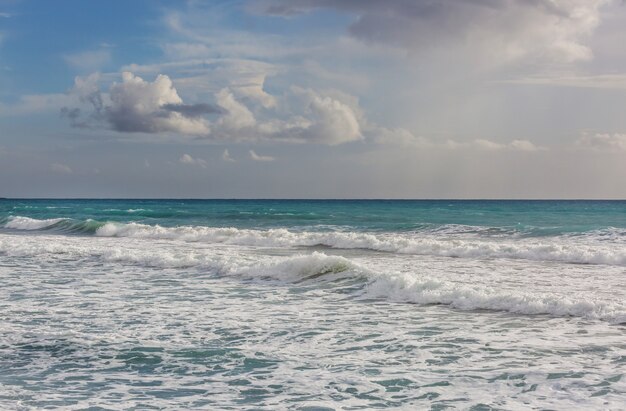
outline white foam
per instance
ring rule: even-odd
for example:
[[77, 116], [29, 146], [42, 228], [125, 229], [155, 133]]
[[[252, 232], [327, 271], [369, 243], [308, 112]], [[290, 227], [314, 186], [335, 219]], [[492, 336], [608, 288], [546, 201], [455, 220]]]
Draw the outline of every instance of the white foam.
[[292, 247], [320, 245], [340, 249], [365, 249], [406, 254], [430, 255], [467, 258], [502, 258], [589, 264], [626, 265], [626, 248], [619, 242], [598, 241], [595, 237], [552, 237], [517, 239], [462, 237], [449, 237], [425, 233], [376, 234], [357, 232], [294, 232], [283, 229], [255, 230], [230, 228], [197, 227], [191, 226], [169, 227], [153, 226], [135, 223], [124, 224], [108, 223], [96, 231], [97, 236], [167, 239], [196, 242], [220, 243], [264, 247]]
[[[403, 254], [425, 255], [477, 259], [496, 259], [500, 258], [585, 264], [597, 264], [626, 266], [626, 237], [621, 229], [607, 230], [576, 235], [566, 235], [554, 237], [522, 238], [510, 237], [483, 237], [458, 231], [455, 235], [439, 232], [376, 233], [339, 231], [308, 231], [296, 232], [283, 229], [272, 229], [264, 230], [191, 226], [166, 227], [136, 223], [116, 223], [110, 222], [97, 229], [95, 235], [101, 237], [122, 237], [173, 240], [177, 241], [279, 248], [315, 246], [324, 246], [337, 249], [362, 249]], [[60, 218], [40, 220], [27, 217], [13, 216], [5, 223], [4, 228], [23, 230], [35, 230], [49, 227], [65, 219]]]
[[287, 281], [316, 280], [323, 276], [331, 276], [335, 274], [347, 276], [354, 276], [367, 271], [353, 262], [341, 256], [329, 256], [323, 253], [317, 252], [307, 255], [299, 255], [282, 259], [277, 262], [271, 261], [254, 265], [241, 269], [232, 270], [231, 274], [254, 278], [269, 278]]
[[534, 315], [542, 314], [558, 317], [577, 317], [621, 323], [626, 322], [626, 307], [623, 303], [599, 301], [592, 298], [572, 298], [562, 293], [544, 293], [534, 294], [522, 291], [498, 291], [490, 287], [480, 286], [472, 287], [451, 282], [420, 278], [409, 274], [394, 274], [390, 275], [380, 275], [368, 285], [363, 297], [368, 298], [382, 298], [422, 305], [440, 304], [463, 310], [482, 310], [501, 311], [519, 314]]
[[10, 216], [4, 226], [6, 228], [16, 229], [21, 230], [36, 230], [45, 228], [55, 224], [66, 219], [62, 218], [44, 219], [43, 220], [20, 216]]
[[[459, 260], [436, 259], [425, 265], [418, 265], [426, 257], [411, 257], [408, 261], [392, 255], [373, 258], [363, 255], [355, 260], [317, 252], [301, 255], [275, 256], [253, 252], [241, 246], [196, 244], [114, 239], [55, 236], [28, 236], [0, 235], [0, 253], [8, 257], [35, 257], [39, 261], [72, 261], [79, 265], [90, 264], [113, 264], [174, 269], [193, 268], [195, 272], [265, 281], [269, 279], [289, 283], [307, 281], [312, 285], [325, 280], [344, 279], [359, 280], [365, 288], [355, 298], [374, 298], [425, 305], [440, 304], [463, 310], [485, 310], [502, 311], [520, 314], [543, 314], [560, 317], [570, 316], [621, 323], [626, 322], [626, 307], [619, 291], [621, 267], [595, 269], [591, 266], [572, 267], [568, 276], [564, 275], [559, 267], [545, 267], [538, 263], [538, 270], [529, 268], [528, 263], [511, 260], [510, 265], [488, 267], [478, 262], [472, 265]], [[599, 269], [604, 274], [593, 289], [586, 285], [589, 272], [597, 274]], [[484, 271], [497, 267], [493, 276], [487, 276]], [[538, 283], [546, 276], [551, 279], [545, 286]], [[455, 261], [462, 267], [460, 272], [454, 267]]]

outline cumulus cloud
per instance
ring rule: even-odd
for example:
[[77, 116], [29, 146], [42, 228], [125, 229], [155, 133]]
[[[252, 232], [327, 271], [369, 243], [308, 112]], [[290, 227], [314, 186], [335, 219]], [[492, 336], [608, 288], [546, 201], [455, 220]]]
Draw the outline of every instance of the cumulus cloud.
[[357, 140], [362, 138], [359, 122], [356, 114], [352, 107], [346, 103], [327, 95], [322, 95], [310, 89], [305, 89], [295, 88], [293, 91], [304, 99], [307, 111], [311, 114], [312, 122], [309, 126], [302, 130], [305, 138], [318, 140], [327, 144], [339, 144], [345, 142]]
[[250, 110], [243, 104], [235, 99], [234, 95], [227, 89], [222, 89], [216, 96], [218, 106], [225, 110], [226, 113], [218, 119], [217, 124], [220, 128], [227, 132], [238, 131], [242, 129], [250, 129], [256, 125], [256, 119]]
[[258, 155], [255, 151], [251, 150], [249, 150], [249, 154], [251, 159], [255, 161], [264, 162], [270, 162], [275, 160], [275, 158], [270, 156], [264, 155]]
[[73, 171], [69, 166], [61, 163], [54, 163], [50, 165], [50, 170], [56, 173], [65, 174], [71, 174]]
[[235, 159], [231, 157], [231, 156], [228, 149], [225, 149], [222, 155], [222, 160], [228, 162], [235, 162]]
[[577, 142], [577, 146], [596, 150], [609, 151], [626, 151], [626, 134], [621, 134], [617, 133], [615, 134], [599, 133], [594, 135], [584, 134]]
[[586, 41], [600, 22], [600, 7], [609, 0], [504, 0], [500, 1], [482, 0], [450, 0], [446, 1], [416, 0], [383, 1], [357, 0], [334, 1], [330, 0], [267, 0], [251, 3], [250, 8], [256, 12], [286, 16], [308, 12], [315, 9], [328, 8], [356, 15], [356, 19], [349, 28], [350, 34], [367, 42], [388, 44], [416, 52], [427, 50], [438, 50], [442, 47], [460, 47], [481, 58], [486, 56], [503, 61], [520, 61], [527, 58], [565, 62], [570, 62], [590, 59], [593, 55]]
[[81, 111], [74, 107], [63, 107], [60, 113], [69, 118], [72, 126], [93, 126], [103, 122], [115, 131], [153, 133], [167, 132], [178, 133], [185, 135], [205, 135], [209, 133], [209, 122], [201, 116], [220, 111], [207, 104], [192, 105], [184, 104], [168, 76], [159, 74], [153, 82], [146, 81], [130, 72], [123, 72], [121, 83], [114, 82], [106, 95], [99, 90], [98, 83], [99, 78], [97, 74], [91, 75], [85, 78], [77, 77], [72, 92], [82, 102], [91, 106], [92, 112], [83, 116]]
[[[167, 132], [193, 136], [201, 139], [219, 141], [272, 141], [294, 143], [311, 143], [335, 145], [363, 139], [362, 126], [366, 122], [356, 98], [334, 90], [322, 92], [311, 89], [292, 87], [284, 95], [251, 98], [252, 93], [238, 89], [223, 88], [214, 94], [214, 102], [190, 104], [184, 103], [169, 77], [161, 74], [151, 83], [129, 72], [123, 72], [121, 84], [116, 82], [111, 85], [108, 93], [102, 93], [98, 86], [99, 76], [77, 77], [71, 94], [83, 103], [83, 107], [63, 107], [60, 114], [67, 118], [73, 127], [92, 127], [104, 125], [119, 132], [163, 133]], [[216, 117], [212, 120], [207, 119], [210, 114]]]
[[220, 108], [206, 103], [190, 104], [173, 104], [169, 103], [165, 104], [161, 107], [163, 110], [180, 113], [182, 115], [190, 118], [201, 117], [208, 114], [213, 114], [224, 113]]
[[175, 132], [192, 135], [205, 134], [209, 132], [208, 123], [201, 118], [187, 117], [179, 111], [168, 110], [163, 108], [184, 104], [169, 77], [165, 75], [160, 75], [152, 82], [148, 82], [129, 72], [123, 72], [122, 77], [122, 83], [114, 83], [111, 87], [109, 93], [111, 104], [106, 110], [106, 117], [116, 131], [157, 133], [162, 132]]
[[184, 154], [179, 158], [179, 162], [186, 165], [190, 165], [197, 166], [202, 168], [206, 168], [208, 164], [204, 159], [199, 158], [195, 158], [188, 154]]

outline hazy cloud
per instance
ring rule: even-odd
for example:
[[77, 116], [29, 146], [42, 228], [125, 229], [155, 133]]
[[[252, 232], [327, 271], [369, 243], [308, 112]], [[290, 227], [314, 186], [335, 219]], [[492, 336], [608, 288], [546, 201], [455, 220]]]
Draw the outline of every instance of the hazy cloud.
[[517, 139], [507, 143], [496, 142], [485, 139], [477, 139], [469, 143], [461, 143], [450, 140], [446, 141], [446, 146], [453, 149], [462, 148], [475, 148], [488, 151], [508, 151], [531, 152], [548, 150], [544, 147], [535, 145], [535, 144], [527, 140], [521, 140]]
[[590, 59], [593, 55], [586, 41], [600, 21], [599, 8], [608, 0], [449, 0], [445, 1], [415, 0], [382, 1], [370, 0], [267, 0], [262, 2], [251, 2], [250, 9], [267, 14], [288, 16], [322, 8], [328, 8], [356, 15], [356, 19], [349, 27], [350, 34], [366, 42], [382, 43], [404, 48], [412, 52], [439, 50], [442, 46], [458, 50], [459, 46], [473, 54], [487, 55], [497, 61], [518, 61], [529, 58], [562, 62], [570, 62]]
[[264, 155], [258, 155], [255, 151], [251, 150], [249, 150], [250, 158], [255, 161], [264, 162], [270, 162], [275, 160], [275, 158], [270, 156]]
[[58, 111], [61, 107], [77, 103], [75, 98], [66, 94], [58, 93], [52, 94], [44, 94], [22, 95], [17, 102], [10, 104], [0, 102], [0, 116], [8, 116], [30, 114], [49, 111]]
[[63, 57], [66, 63], [72, 67], [84, 71], [92, 71], [100, 68], [111, 61], [111, 52], [107, 49], [100, 49], [102, 50], [85, 51], [77, 53], [64, 55]]
[[517, 151], [525, 151], [530, 152], [548, 150], [544, 147], [535, 145], [535, 144], [527, 140], [514, 140], [508, 144], [507, 148]]
[[626, 73], [615, 73], [611, 74], [581, 75], [562, 75], [523, 77], [499, 82], [503, 83], [525, 85], [536, 85], [566, 87], [589, 88], [607, 89], [611, 90], [620, 89], [626, 89]]
[[65, 174], [71, 174], [73, 171], [70, 167], [64, 164], [60, 163], [54, 163], [50, 165], [50, 170], [56, 173]]
[[225, 149], [222, 155], [222, 160], [226, 161], [227, 162], [234, 162], [237, 161], [233, 158], [231, 156], [228, 149]]
[[617, 133], [613, 134], [601, 133], [591, 135], [585, 134], [577, 141], [577, 145], [580, 147], [598, 150], [615, 151], [626, 151], [626, 134], [621, 134]]
[[179, 162], [183, 164], [197, 166], [202, 168], [206, 168], [207, 167], [207, 163], [204, 159], [198, 158], [194, 158], [190, 155], [188, 154], [184, 154], [179, 158]]
[[468, 142], [458, 141], [451, 139], [441, 142], [436, 141], [420, 136], [415, 136], [407, 130], [399, 128], [391, 130], [385, 128], [379, 127], [372, 130], [376, 134], [373, 140], [379, 144], [397, 145], [402, 146], [422, 148], [424, 149], [431, 148], [452, 150], [467, 149], [475, 149], [487, 151], [510, 151], [527, 152], [546, 151], [547, 147], [539, 146], [528, 140], [516, 139], [506, 143], [493, 141], [486, 139], [478, 139]]

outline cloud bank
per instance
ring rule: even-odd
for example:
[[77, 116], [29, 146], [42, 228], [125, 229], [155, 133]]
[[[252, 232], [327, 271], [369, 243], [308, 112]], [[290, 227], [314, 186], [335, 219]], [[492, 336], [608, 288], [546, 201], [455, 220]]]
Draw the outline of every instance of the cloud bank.
[[249, 8], [255, 12], [279, 16], [287, 16], [310, 12], [316, 9], [330, 9], [355, 15], [356, 19], [348, 28], [350, 35], [367, 42], [385, 44], [416, 52], [445, 48], [457, 52], [463, 49], [480, 58], [488, 56], [501, 63], [528, 59], [563, 62], [569, 62], [589, 60], [593, 55], [587, 41], [599, 22], [599, 8], [609, 0], [440, 0], [399, 0], [395, 1], [353, 0], [336, 1], [328, 0], [267, 0], [260, 2], [251, 2]]
[[75, 127], [105, 127], [121, 133], [145, 133], [150, 134], [169, 133], [209, 140], [238, 142], [275, 141], [291, 143], [311, 143], [335, 145], [363, 139], [361, 111], [356, 98], [336, 92], [321, 92], [292, 86], [283, 96], [272, 96], [257, 87], [223, 88], [213, 95], [214, 101], [191, 104], [184, 103], [168, 75], [158, 74], [152, 83], [130, 72], [122, 72], [122, 82], [113, 82], [107, 93], [103, 93], [98, 86], [99, 77], [95, 74], [85, 78], [77, 77], [71, 93], [82, 103], [82, 107], [62, 107], [61, 114]]
[[621, 134], [617, 133], [613, 134], [603, 133], [598, 133], [593, 135], [586, 134], [581, 137], [577, 142], [578, 147], [587, 148], [602, 151], [614, 151], [612, 152], [626, 151], [626, 134]]

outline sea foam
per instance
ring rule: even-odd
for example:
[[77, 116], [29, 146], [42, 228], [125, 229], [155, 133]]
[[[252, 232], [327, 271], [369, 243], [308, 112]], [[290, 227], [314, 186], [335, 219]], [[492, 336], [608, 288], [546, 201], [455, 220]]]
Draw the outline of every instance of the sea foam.
[[529, 315], [546, 315], [558, 317], [576, 317], [620, 323], [626, 322], [626, 307], [622, 302], [605, 300], [596, 295], [571, 295], [566, 292], [550, 292], [527, 289], [500, 290], [485, 283], [473, 285], [434, 277], [435, 273], [422, 270], [398, 271], [399, 267], [387, 264], [369, 264], [367, 258], [361, 258], [358, 262], [341, 256], [328, 255], [321, 252], [280, 257], [268, 255], [256, 255], [254, 259], [241, 255], [236, 247], [191, 249], [186, 246], [169, 246], [162, 244], [154, 249], [151, 242], [121, 245], [111, 244], [111, 239], [102, 238], [107, 242], [94, 241], [82, 241], [78, 238], [69, 237], [62, 241], [51, 241], [47, 236], [39, 238], [5, 236], [0, 236], [0, 253], [10, 256], [20, 257], [37, 256], [44, 262], [48, 258], [54, 260], [61, 255], [82, 264], [92, 261], [108, 264], [134, 265], [146, 267], [177, 269], [191, 269], [199, 273], [258, 281], [278, 281], [287, 285], [305, 283], [313, 288], [327, 281], [347, 280], [360, 286], [350, 292], [353, 297], [359, 299], [381, 299], [401, 303], [411, 303], [421, 305], [444, 305], [461, 310], [487, 310]]
[[65, 220], [64, 218], [42, 219], [35, 219], [27, 217], [19, 216], [11, 216], [5, 224], [5, 228], [8, 228], [22, 230], [37, 230], [46, 228], [54, 225], [60, 222]]
[[[12, 215], [4, 225], [5, 228], [24, 230], [57, 229], [64, 233], [90, 234], [102, 237], [122, 237], [139, 238], [263, 247], [307, 247], [320, 246], [338, 249], [358, 249], [405, 254], [463, 258], [498, 258], [583, 264], [626, 265], [626, 250], [625, 237], [622, 232], [616, 233], [614, 229], [607, 232], [591, 232], [586, 235], [520, 238], [514, 236], [493, 238], [473, 235], [457, 234], [430, 232], [373, 233], [354, 231], [291, 231], [283, 228], [262, 230], [197, 226], [186, 226], [168, 227], [135, 223], [98, 222], [93, 220], [77, 221], [59, 218], [40, 220]], [[609, 234], [612, 241], [606, 241]]]
[[567, 236], [517, 239], [442, 236], [437, 234], [416, 232], [402, 233], [330, 232], [295, 232], [284, 229], [255, 230], [249, 229], [202, 227], [193, 226], [165, 227], [131, 223], [127, 224], [107, 223], [96, 230], [96, 236], [148, 238], [266, 247], [293, 247], [322, 246], [339, 249], [360, 249], [405, 254], [432, 255], [446, 257], [473, 258], [502, 258], [587, 264], [626, 265], [626, 248], [620, 243], [595, 242], [596, 236], [577, 238]]

